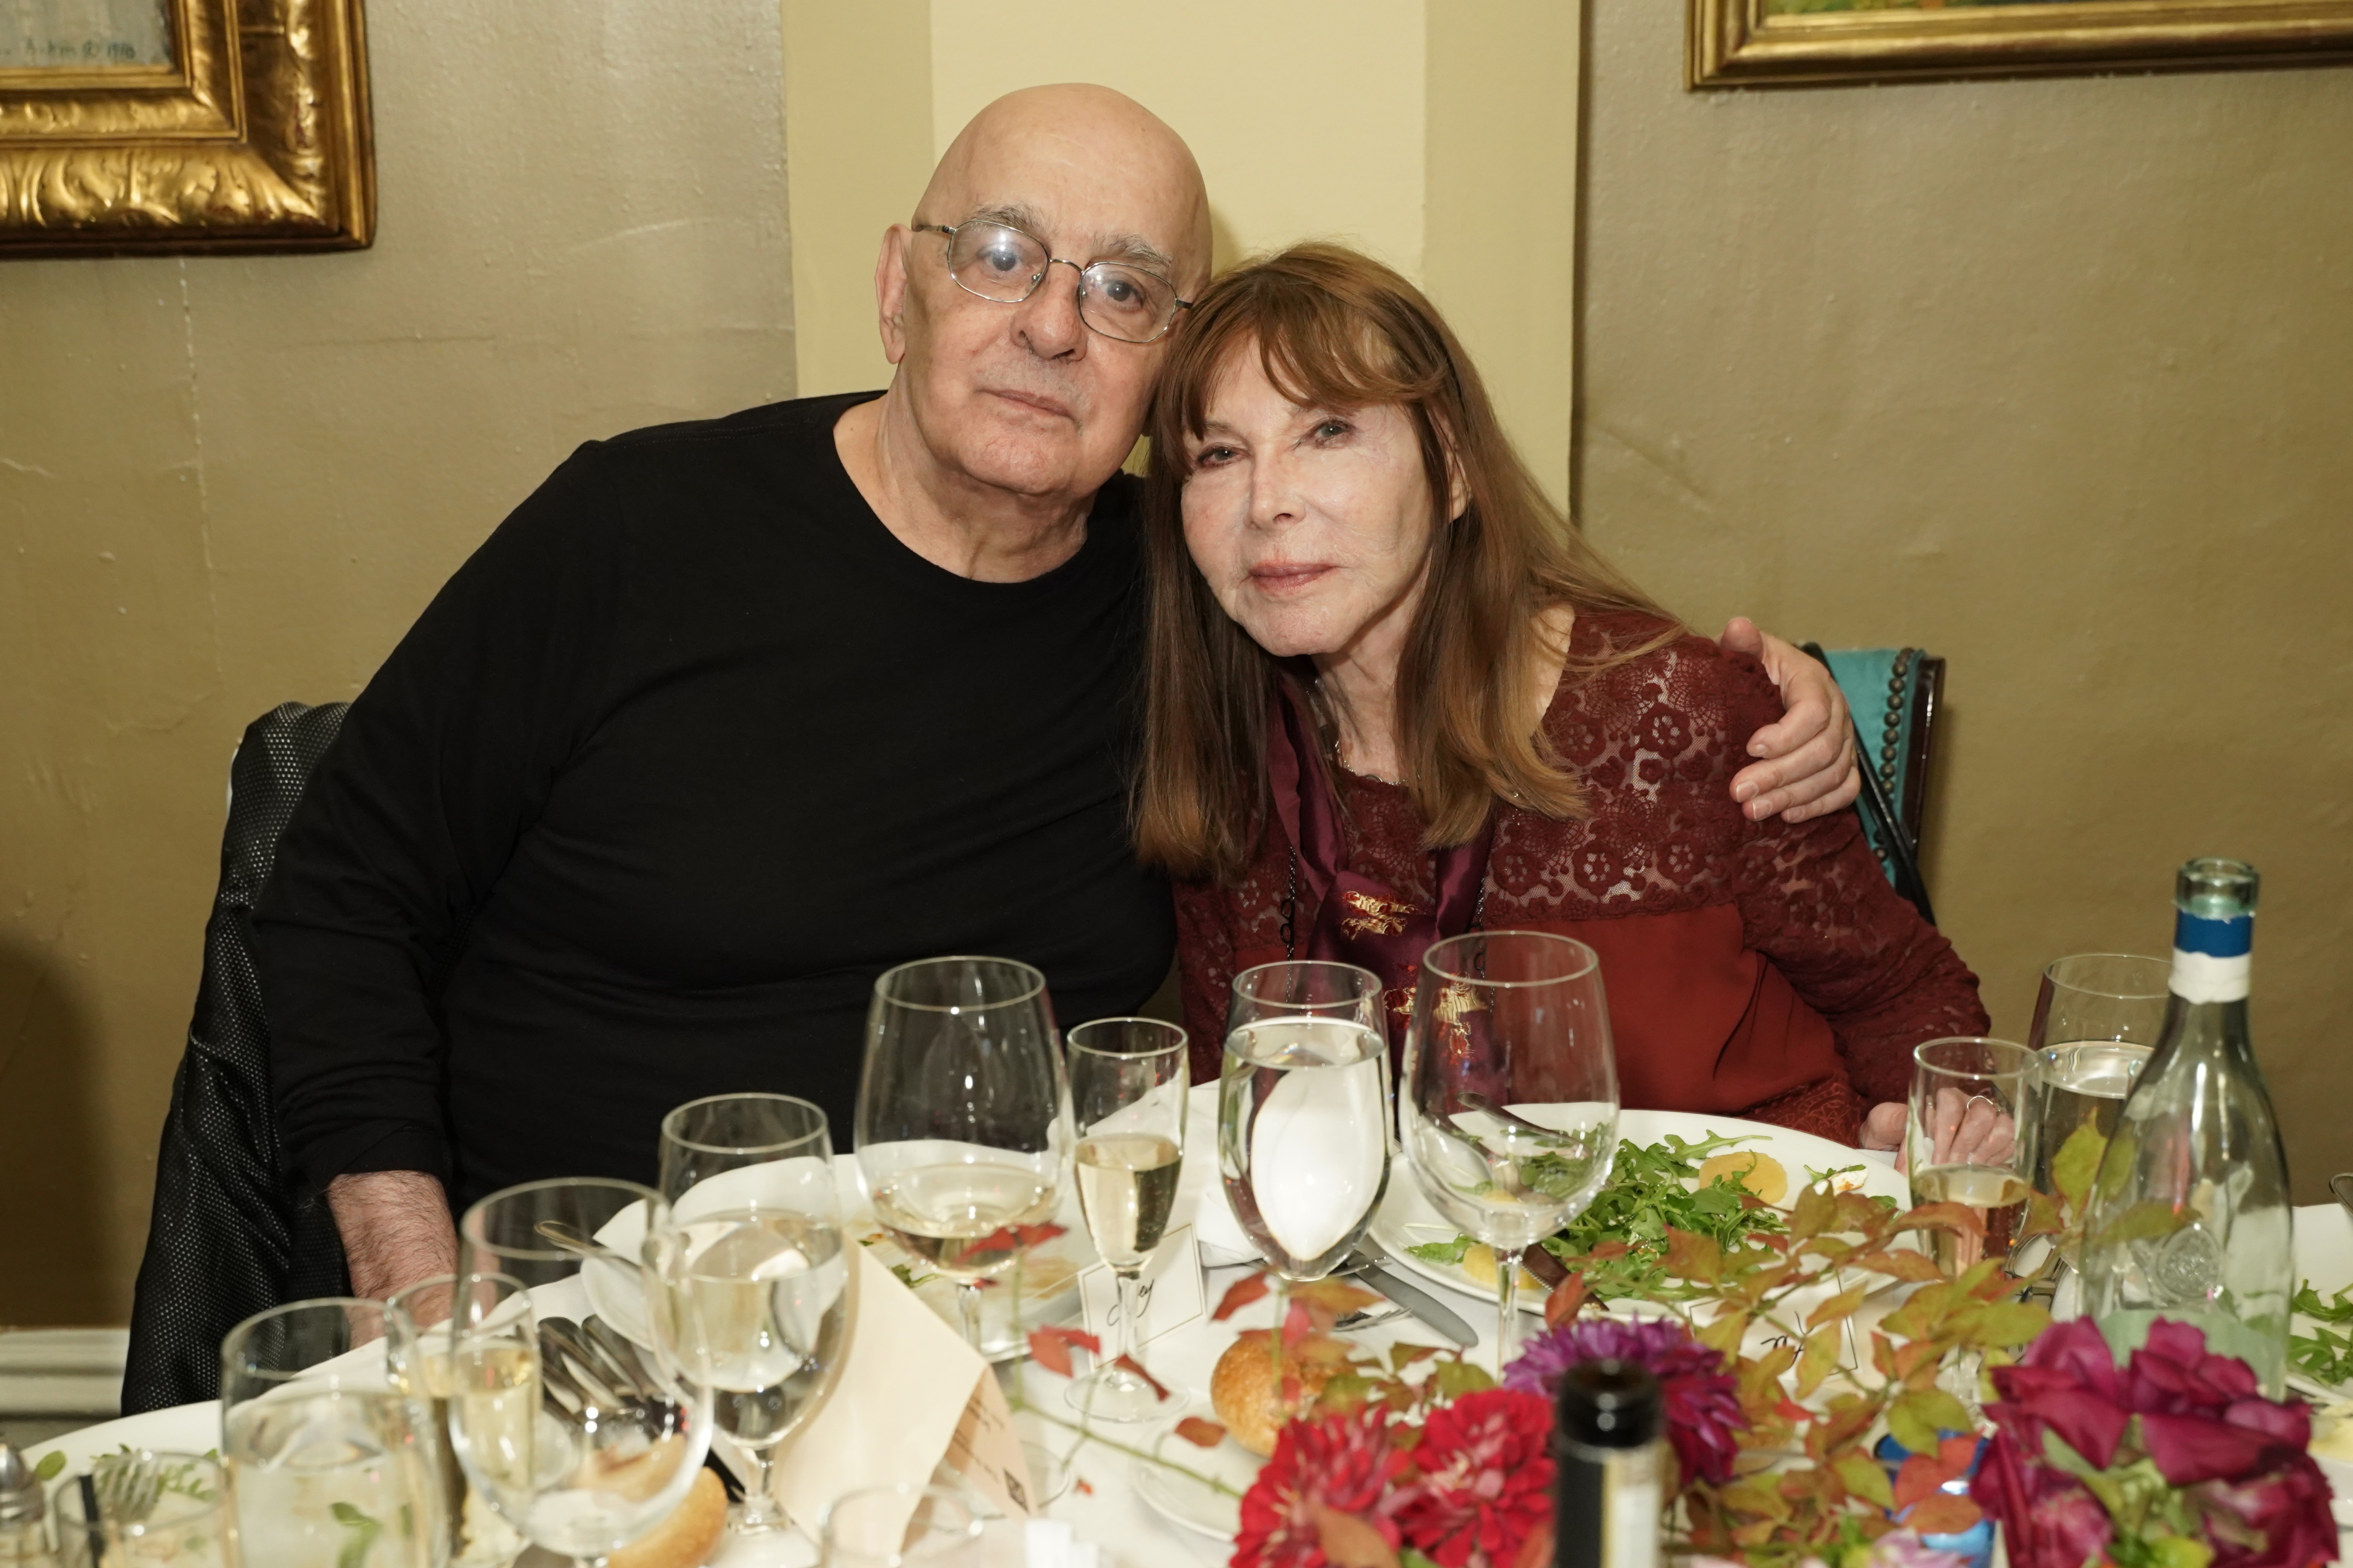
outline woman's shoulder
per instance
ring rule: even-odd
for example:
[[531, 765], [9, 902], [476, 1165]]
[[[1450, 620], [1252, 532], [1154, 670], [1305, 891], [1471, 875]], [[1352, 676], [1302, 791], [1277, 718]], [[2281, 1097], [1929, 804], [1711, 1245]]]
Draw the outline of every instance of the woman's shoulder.
[[1777, 689], [1756, 659], [1730, 652], [1659, 616], [1635, 612], [1581, 613], [1572, 633], [1570, 659], [1546, 721], [1546, 731], [1564, 763], [1606, 788], [1614, 761], [1644, 784], [1662, 784], [1671, 775], [1689, 784], [1725, 779], [1746, 763], [1746, 738], [1782, 711]]

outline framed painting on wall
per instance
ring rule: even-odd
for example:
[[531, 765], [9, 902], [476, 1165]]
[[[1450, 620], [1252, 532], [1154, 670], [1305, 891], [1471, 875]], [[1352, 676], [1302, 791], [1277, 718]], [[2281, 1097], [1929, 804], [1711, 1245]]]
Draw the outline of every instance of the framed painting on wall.
[[358, 248], [370, 243], [375, 212], [362, 0], [0, 0], [0, 257]]
[[2310, 65], [2353, 58], [2353, 0], [1690, 0], [1687, 82], [1697, 89], [2109, 71]]

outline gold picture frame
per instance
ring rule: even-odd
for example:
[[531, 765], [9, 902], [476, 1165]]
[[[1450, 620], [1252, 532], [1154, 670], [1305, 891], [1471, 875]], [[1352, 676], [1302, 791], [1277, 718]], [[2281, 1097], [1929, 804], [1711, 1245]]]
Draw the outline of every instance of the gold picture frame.
[[1686, 85], [1694, 89], [1978, 77], [2313, 65], [2353, 59], [2353, 0], [1690, 0]]
[[375, 222], [373, 149], [361, 0], [153, 0], [160, 8], [164, 59], [138, 59], [128, 44], [26, 41], [0, 55], [0, 258], [217, 251], [244, 252], [360, 248], [371, 243]]

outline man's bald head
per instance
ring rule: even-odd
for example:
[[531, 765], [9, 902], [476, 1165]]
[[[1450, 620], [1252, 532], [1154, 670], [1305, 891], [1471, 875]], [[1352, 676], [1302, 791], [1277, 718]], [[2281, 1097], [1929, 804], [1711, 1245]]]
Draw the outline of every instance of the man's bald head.
[[[982, 110], [962, 131], [939, 162], [917, 210], [924, 221], [952, 225], [984, 208], [1015, 205], [1038, 209], [1050, 192], [1072, 220], [1091, 216], [1123, 226], [1093, 239], [1136, 237], [1168, 258], [1171, 278], [1185, 294], [1195, 292], [1207, 280], [1212, 247], [1206, 188], [1193, 154], [1173, 130], [1136, 101], [1107, 87], [1075, 83], [1032, 87], [1004, 95]], [[1040, 237], [1074, 247], [1080, 235]]]
[[[1134, 445], [1166, 345], [1098, 334], [1079, 312], [1082, 270], [1103, 261], [1158, 273], [1188, 299], [1208, 280], [1211, 245], [1208, 209], [1199, 169], [1180, 137], [1137, 102], [1106, 88], [1073, 84], [1025, 89], [995, 100], [962, 131], [939, 163], [910, 225], [894, 226], [886, 238], [876, 278], [885, 351], [898, 368], [883, 416], [911, 432], [926, 463], [959, 477], [958, 486], [1082, 514]], [[1028, 300], [1009, 301], [962, 289], [948, 270], [948, 244], [932, 228], [961, 226], [976, 219], [1023, 230], [1070, 268], [1046, 264]]]

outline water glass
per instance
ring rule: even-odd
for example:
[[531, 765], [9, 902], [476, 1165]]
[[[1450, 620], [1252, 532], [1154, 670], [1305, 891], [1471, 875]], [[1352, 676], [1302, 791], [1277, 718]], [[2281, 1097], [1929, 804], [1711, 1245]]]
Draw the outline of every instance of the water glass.
[[820, 1568], [977, 1568], [982, 1562], [986, 1519], [979, 1500], [959, 1489], [937, 1486], [920, 1488], [903, 1484], [849, 1492], [831, 1504], [820, 1529]]
[[1141, 1273], [1159, 1244], [1174, 1205], [1181, 1171], [1189, 1078], [1187, 1032], [1176, 1026], [1145, 1017], [1093, 1020], [1071, 1030], [1066, 1044], [1077, 1142], [1076, 1174], [1082, 1208], [1092, 1240], [1117, 1281], [1118, 1298], [1113, 1342], [1092, 1373], [1070, 1386], [1067, 1400], [1093, 1417], [1114, 1421], [1144, 1420], [1163, 1413], [1171, 1402], [1151, 1378], [1121, 1362], [1134, 1358]]
[[2039, 1118], [2034, 1189], [2047, 1194], [2056, 1194], [2050, 1167], [2069, 1137], [2081, 1126], [2091, 1125], [2103, 1139], [2113, 1133], [2125, 1100], [2161, 1036], [2168, 1007], [2170, 960], [2124, 954], [2094, 953], [2061, 958], [2044, 968], [2027, 1044], [2042, 1055], [2044, 1089]]
[[393, 1384], [382, 1341], [388, 1326], [384, 1303], [353, 1299], [318, 1299], [271, 1309], [241, 1321], [223, 1341], [221, 1394], [224, 1454], [237, 1559], [274, 1568], [337, 1568], [344, 1563], [366, 1562], [370, 1568], [440, 1568], [448, 1560], [448, 1533], [438, 1477], [438, 1437], [430, 1414]]
[[730, 1521], [737, 1534], [753, 1536], [787, 1528], [790, 1520], [774, 1497], [775, 1466], [781, 1448], [829, 1399], [849, 1352], [857, 1307], [857, 1273], [847, 1246], [826, 1113], [808, 1100], [776, 1094], [742, 1093], [702, 1099], [673, 1110], [661, 1123], [661, 1184], [671, 1205], [670, 1225], [654, 1241], [659, 1338], [680, 1358], [686, 1375], [712, 1388], [714, 1425], [751, 1458], [755, 1472]]
[[1237, 1222], [1272, 1270], [1286, 1282], [1323, 1279], [1349, 1255], [1369, 1225], [1386, 1190], [1390, 1154], [1388, 1057], [1379, 977], [1355, 965], [1322, 961], [1287, 961], [1246, 970], [1233, 979], [1220, 1082], [1219, 1141], [1220, 1177]]
[[1939, 1201], [1960, 1204], [1980, 1215], [1986, 1229], [1982, 1237], [1939, 1230], [1925, 1232], [1937, 1264], [1956, 1275], [1985, 1258], [2008, 1260], [2023, 1217], [2036, 1152], [2036, 1103], [2041, 1089], [2039, 1055], [2021, 1044], [1983, 1037], [1952, 1037], [1926, 1042], [1915, 1048], [1915, 1068], [1907, 1120], [1905, 1155], [1915, 1205]]
[[[493, 1568], [512, 1562], [527, 1543], [469, 1483], [450, 1431], [448, 1411], [458, 1384], [452, 1361], [453, 1319], [479, 1320], [500, 1301], [522, 1297], [521, 1283], [502, 1276], [474, 1276], [467, 1281], [468, 1307], [462, 1315], [455, 1310], [459, 1279], [455, 1275], [438, 1275], [417, 1282], [386, 1300], [387, 1363], [392, 1384], [431, 1415], [438, 1445], [436, 1466], [449, 1533], [448, 1550], [452, 1568]], [[513, 1310], [528, 1320], [528, 1302], [518, 1300]]]
[[221, 1568], [226, 1563], [227, 1478], [221, 1461], [207, 1456], [142, 1449], [96, 1459], [89, 1476], [58, 1488], [50, 1505], [58, 1568]]
[[874, 984], [858, 1105], [855, 1143], [860, 1173], [878, 1220], [906, 1251], [955, 1282], [967, 1342], [981, 1349], [979, 1297], [983, 1282], [1013, 1268], [1052, 1218], [1066, 1182], [1072, 1149], [1069, 1091], [1045, 977], [1034, 967], [1006, 959], [961, 956], [918, 961], [888, 971]]
[[1499, 1304], [1498, 1365], [1514, 1358], [1518, 1335], [1517, 1258], [1588, 1207], [1613, 1170], [1619, 1101], [1609, 1017], [1597, 952], [1573, 939], [1539, 931], [1472, 931], [1431, 945], [1421, 963], [1406, 1047], [1399, 1110], [1401, 1139], [1423, 1194], [1449, 1222], [1495, 1250]]

